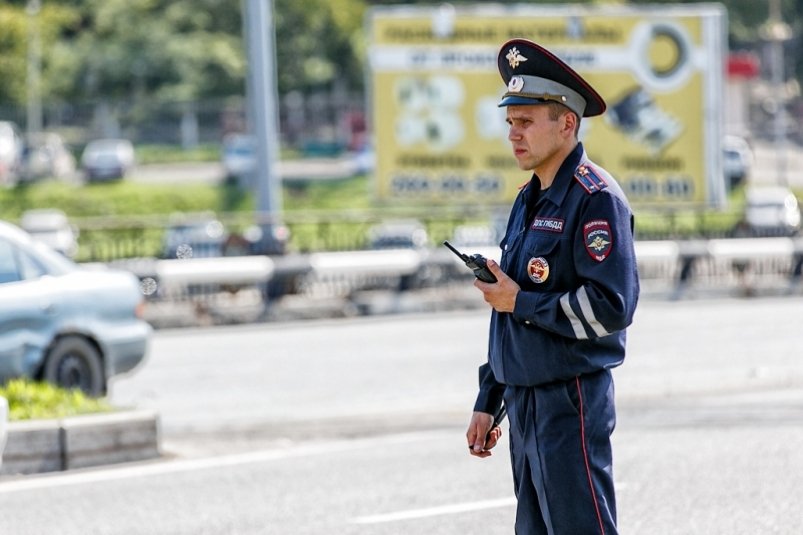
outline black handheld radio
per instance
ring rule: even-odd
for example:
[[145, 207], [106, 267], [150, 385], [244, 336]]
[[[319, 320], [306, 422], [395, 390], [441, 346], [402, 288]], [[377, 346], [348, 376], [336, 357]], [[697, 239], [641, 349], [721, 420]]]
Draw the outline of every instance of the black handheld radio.
[[487, 260], [480, 254], [467, 255], [460, 252], [451, 245], [447, 240], [442, 243], [453, 252], [473, 271], [476, 278], [484, 282], [491, 283], [497, 282], [497, 278], [495, 276], [487, 267]]
[[491, 430], [500, 425], [506, 416], [507, 414], [506, 407], [503, 403], [499, 409], [494, 415], [494, 420], [492, 425]]

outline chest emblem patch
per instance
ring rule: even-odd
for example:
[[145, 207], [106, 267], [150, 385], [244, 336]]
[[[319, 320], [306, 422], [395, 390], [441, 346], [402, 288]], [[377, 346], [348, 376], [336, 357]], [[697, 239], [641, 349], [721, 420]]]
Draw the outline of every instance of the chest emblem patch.
[[546, 259], [542, 257], [534, 257], [529, 260], [527, 267], [527, 272], [530, 279], [534, 282], [539, 284], [545, 282], [549, 276], [550, 268]]
[[608, 257], [612, 250], [613, 240], [612, 232], [609, 224], [607, 220], [593, 220], [584, 224], [583, 229], [585, 247], [590, 256], [597, 262], [602, 262]]
[[550, 218], [536, 217], [531, 225], [531, 230], [540, 230], [557, 233], [562, 233], [564, 226], [564, 219]]

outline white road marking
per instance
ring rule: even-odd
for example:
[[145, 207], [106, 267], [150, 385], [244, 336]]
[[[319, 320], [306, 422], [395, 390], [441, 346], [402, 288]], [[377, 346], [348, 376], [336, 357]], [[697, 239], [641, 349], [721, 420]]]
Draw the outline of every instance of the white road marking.
[[396, 445], [431, 440], [433, 432], [417, 432], [354, 440], [332, 441], [323, 443], [292, 446], [285, 449], [275, 449], [205, 458], [170, 461], [157, 461], [113, 467], [95, 468], [71, 472], [62, 472], [32, 475], [0, 482], [0, 495], [23, 491], [121, 480], [134, 478], [236, 466], [294, 458], [343, 452], [365, 447], [369, 448], [389, 444]]
[[416, 509], [376, 515], [359, 517], [352, 519], [351, 522], [357, 524], [374, 524], [394, 522], [404, 520], [425, 518], [429, 517], [464, 513], [494, 508], [507, 507], [515, 505], [516, 501], [514, 497], [497, 499], [453, 504], [421, 509]]
[[[352, 518], [351, 522], [357, 524], [374, 524], [394, 522], [398, 521], [462, 513], [495, 508], [507, 507], [515, 505], [516, 501], [515, 497], [460, 503], [421, 509], [417, 509]], [[620, 490], [627, 486], [625, 483], [615, 482], [615, 489]]]

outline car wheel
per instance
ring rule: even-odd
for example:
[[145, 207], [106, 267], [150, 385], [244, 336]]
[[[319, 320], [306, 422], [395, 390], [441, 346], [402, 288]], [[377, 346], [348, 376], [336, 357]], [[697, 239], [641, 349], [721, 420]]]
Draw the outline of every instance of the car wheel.
[[64, 388], [72, 389], [78, 388], [91, 397], [100, 397], [105, 391], [105, 382], [101, 357], [96, 347], [84, 338], [69, 336], [58, 340], [48, 353], [43, 372], [43, 379]]

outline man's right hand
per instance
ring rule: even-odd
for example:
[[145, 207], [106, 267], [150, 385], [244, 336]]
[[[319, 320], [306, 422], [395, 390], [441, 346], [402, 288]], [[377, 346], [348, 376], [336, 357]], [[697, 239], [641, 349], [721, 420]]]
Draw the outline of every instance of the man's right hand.
[[479, 279], [475, 279], [474, 286], [483, 292], [483, 296], [485, 301], [498, 312], [513, 312], [515, 308], [516, 300], [518, 293], [521, 289], [519, 285], [503, 271], [499, 265], [492, 259], [487, 259], [487, 267], [494, 275], [497, 279], [497, 283], [488, 283], [484, 282]]
[[493, 416], [487, 413], [475, 411], [472, 416], [466, 435], [469, 449], [471, 455], [483, 458], [491, 455], [491, 450], [497, 443], [501, 437], [502, 431], [500, 426], [493, 427]]

